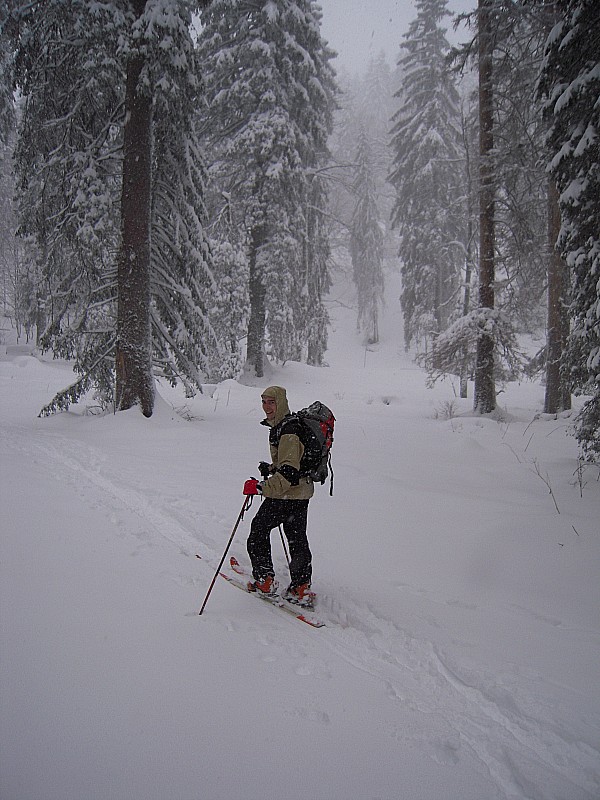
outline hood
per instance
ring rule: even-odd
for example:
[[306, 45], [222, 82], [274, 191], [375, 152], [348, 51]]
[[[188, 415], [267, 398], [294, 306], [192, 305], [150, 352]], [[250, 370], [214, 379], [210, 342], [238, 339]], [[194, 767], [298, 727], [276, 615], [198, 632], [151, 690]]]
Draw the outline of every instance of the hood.
[[277, 406], [277, 411], [274, 419], [271, 423], [264, 419], [264, 423], [273, 427], [280, 423], [284, 417], [290, 413], [290, 409], [288, 403], [287, 396], [285, 388], [278, 386], [270, 386], [261, 393], [261, 397], [264, 396], [275, 398]]

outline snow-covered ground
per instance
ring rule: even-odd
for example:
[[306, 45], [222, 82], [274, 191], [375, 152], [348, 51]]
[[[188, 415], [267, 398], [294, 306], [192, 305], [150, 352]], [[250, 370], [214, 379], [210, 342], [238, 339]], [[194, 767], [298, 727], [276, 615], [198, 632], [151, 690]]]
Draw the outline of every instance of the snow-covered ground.
[[[253, 387], [228, 380], [190, 401], [165, 386], [150, 421], [136, 411], [98, 417], [78, 410], [48, 419], [37, 419], [39, 408], [72, 379], [68, 364], [36, 358], [12, 346], [0, 358], [1, 510], [1, 620], [0, 797], [4, 800], [480, 800], [598, 800], [600, 793], [600, 483], [593, 467], [578, 476], [576, 440], [567, 435], [571, 420], [539, 418], [544, 389], [536, 384], [511, 385], [500, 397], [503, 414], [498, 421], [471, 415], [471, 400], [456, 400], [450, 382], [426, 390], [424, 375], [402, 350], [397, 300], [389, 300], [381, 344], [366, 351], [355, 334], [348, 293], [337, 287], [330, 302], [334, 323], [327, 369], [289, 363]], [[266, 430], [260, 426], [260, 389], [273, 382], [286, 386], [293, 409], [320, 398], [337, 413], [334, 453], [335, 492], [319, 487], [308, 514], [316, 590], [327, 627], [315, 630], [219, 579], [202, 617], [197, 613], [241, 507], [243, 482], [267, 454]], [[245, 541], [254, 507], [239, 528], [231, 551], [246, 564]], [[285, 560], [276, 530], [272, 541], [281, 582], [285, 582]]]

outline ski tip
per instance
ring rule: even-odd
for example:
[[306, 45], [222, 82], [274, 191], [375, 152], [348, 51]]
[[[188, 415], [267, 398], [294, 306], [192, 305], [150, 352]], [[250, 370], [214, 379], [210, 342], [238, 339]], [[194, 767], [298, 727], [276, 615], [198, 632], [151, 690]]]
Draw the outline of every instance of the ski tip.
[[233, 568], [233, 566], [238, 566], [239, 568], [239, 563], [237, 559], [233, 556], [231, 556], [230, 559], [230, 564]]
[[304, 622], [311, 626], [315, 628], [319, 628], [326, 627], [326, 625], [323, 621], [316, 619], [312, 619], [303, 614], [298, 614], [296, 618], [303, 622]]

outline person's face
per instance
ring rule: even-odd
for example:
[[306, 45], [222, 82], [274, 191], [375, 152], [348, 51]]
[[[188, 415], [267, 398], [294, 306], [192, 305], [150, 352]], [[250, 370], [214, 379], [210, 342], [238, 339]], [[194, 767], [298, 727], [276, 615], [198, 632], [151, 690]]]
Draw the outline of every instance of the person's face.
[[266, 396], [262, 396], [262, 407], [268, 421], [269, 420], [273, 420], [275, 416], [277, 410], [277, 406], [275, 398]]

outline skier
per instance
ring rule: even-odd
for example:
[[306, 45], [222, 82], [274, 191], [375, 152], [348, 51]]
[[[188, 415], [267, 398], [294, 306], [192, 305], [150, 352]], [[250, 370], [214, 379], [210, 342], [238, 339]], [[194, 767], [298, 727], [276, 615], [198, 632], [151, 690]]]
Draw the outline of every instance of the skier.
[[260, 423], [269, 427], [269, 441], [272, 463], [262, 462], [258, 466], [263, 480], [252, 479], [246, 482], [244, 494], [261, 494], [264, 499], [252, 522], [247, 547], [252, 566], [253, 581], [248, 583], [248, 591], [259, 592], [271, 596], [276, 594], [277, 586], [272, 560], [270, 535], [273, 528], [281, 524], [289, 545], [290, 557], [290, 584], [282, 596], [288, 601], [306, 607], [312, 607], [316, 595], [310, 590], [312, 573], [312, 557], [306, 533], [308, 506], [314, 491], [313, 480], [299, 471], [304, 448], [298, 433], [299, 420], [290, 411], [285, 388], [271, 385], [261, 394], [262, 406], [266, 418]]

